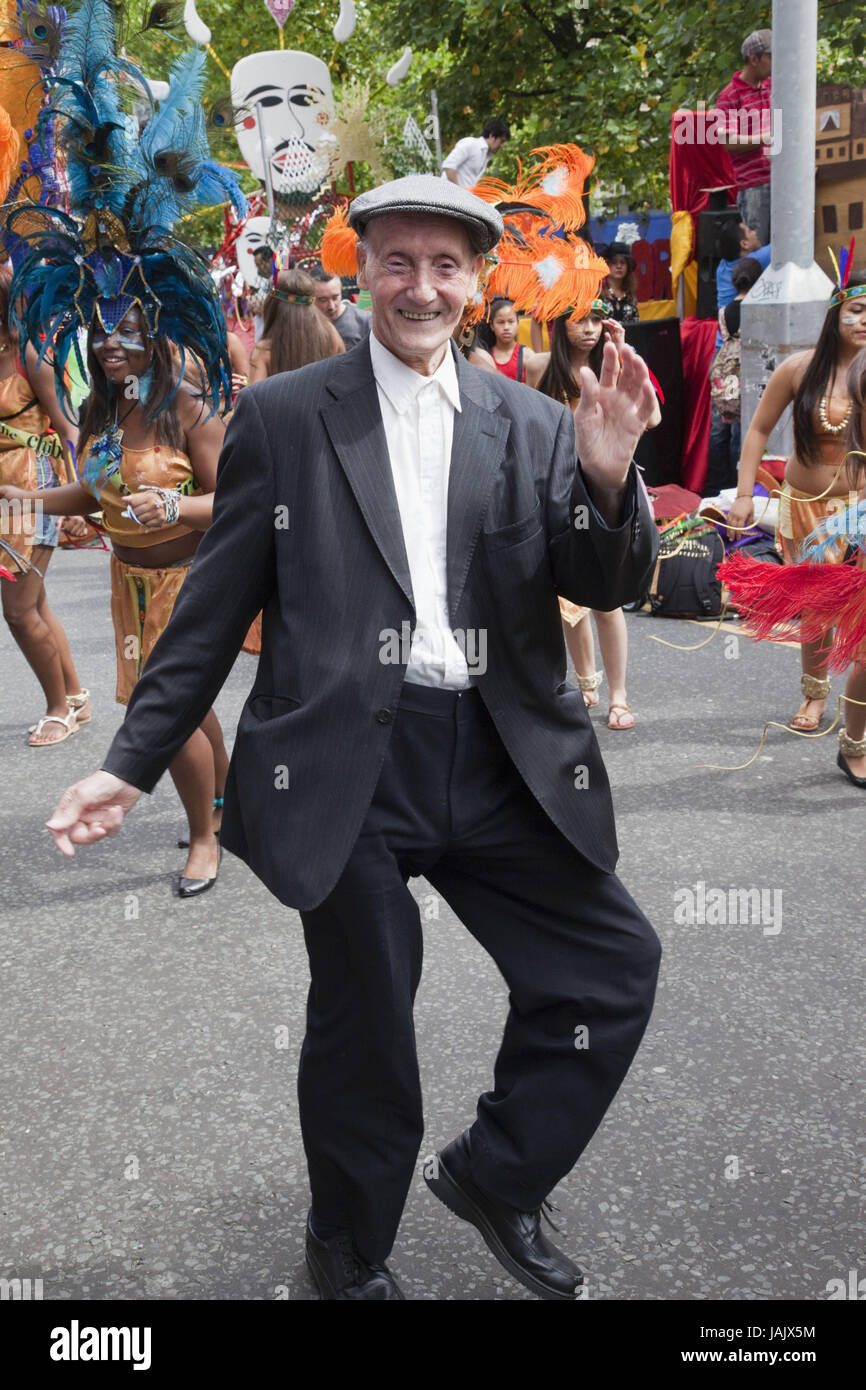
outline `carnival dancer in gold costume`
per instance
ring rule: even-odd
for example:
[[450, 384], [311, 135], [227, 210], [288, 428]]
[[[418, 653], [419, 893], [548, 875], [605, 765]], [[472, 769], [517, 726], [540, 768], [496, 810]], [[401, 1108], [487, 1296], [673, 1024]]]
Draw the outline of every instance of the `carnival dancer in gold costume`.
[[[61, 743], [91, 718], [89, 692], [81, 687], [64, 629], [48, 604], [43, 578], [58, 540], [58, 521], [42, 514], [31, 518], [28, 523], [9, 508], [0, 517], [0, 534], [21, 559], [2, 554], [3, 564], [13, 577], [0, 579], [3, 614], [11, 633], [41, 685], [46, 701], [46, 712], [29, 731], [28, 743], [35, 748]], [[32, 347], [20, 361], [17, 338], [9, 326], [9, 292], [11, 269], [0, 266], [0, 483], [27, 488], [55, 486], [66, 478], [64, 444], [77, 441], [77, 429], [64, 415], [56, 396], [51, 368], [39, 365]]]
[[[108, 0], [87, 0], [64, 26], [47, 86], [56, 141], [65, 154], [70, 212], [22, 201], [7, 216], [3, 240], [16, 265], [10, 298], [15, 329], [43, 362], [50, 346], [58, 394], [65, 395], [64, 368], [71, 353], [79, 360], [78, 336], [85, 330], [91, 391], [80, 413], [78, 481], [47, 491], [4, 487], [0, 491], [10, 502], [38, 498], [48, 515], [81, 515], [100, 508], [111, 543], [111, 604], [117, 648], [117, 700], [125, 704], [172, 610], [203, 530], [209, 523], [224, 425], [216, 410], [230, 399], [230, 362], [217, 292], [204, 262], [171, 231], [188, 211], [232, 199], [241, 213], [246, 204], [233, 176], [209, 159], [204, 114], [199, 101], [206, 57], [198, 48], [181, 55], [171, 69], [168, 95], [157, 105], [145, 78], [118, 49], [118, 12]], [[170, 767], [189, 822], [188, 857], [177, 888], [183, 898], [203, 892], [216, 881], [219, 853], [216, 829], [228, 760], [216, 716], [210, 711]], [[143, 93], [150, 110], [143, 121], [134, 105]]]
[[[802, 544], [818, 525], [845, 509], [851, 488], [845, 471], [846, 435], [853, 407], [845, 377], [856, 355], [866, 344], [866, 275], [854, 272], [833, 296], [815, 349], [790, 355], [772, 374], [754, 416], [742, 448], [738, 478], [738, 495], [727, 516], [731, 540], [754, 520], [753, 489], [769, 436], [788, 406], [793, 405], [794, 449], [787, 463], [779, 508], [779, 536], [786, 564], [797, 564], [803, 557]], [[789, 723], [800, 732], [815, 732], [821, 721], [832, 684], [827, 671], [834, 630], [831, 625], [827, 631], [801, 643], [802, 674], [801, 678], [802, 704]], [[847, 547], [841, 540], [823, 553], [823, 563], [839, 564], [844, 561]]]

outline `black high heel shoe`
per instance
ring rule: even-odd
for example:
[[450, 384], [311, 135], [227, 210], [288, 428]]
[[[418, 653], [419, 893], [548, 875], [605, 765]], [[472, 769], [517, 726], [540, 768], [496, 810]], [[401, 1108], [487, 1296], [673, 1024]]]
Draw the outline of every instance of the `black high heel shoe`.
[[844, 773], [850, 782], [858, 788], [866, 790], [866, 778], [856, 776], [852, 771], [845, 756], [858, 757], [866, 756], [866, 738], [859, 740], [855, 740], [848, 735], [844, 728], [839, 730], [839, 751], [837, 757], [837, 765]]
[[186, 898], [197, 896], [211, 888], [217, 880], [222, 856], [222, 846], [218, 843], [218, 861], [216, 874], [210, 878], [192, 878], [181, 875], [178, 880], [177, 897]]

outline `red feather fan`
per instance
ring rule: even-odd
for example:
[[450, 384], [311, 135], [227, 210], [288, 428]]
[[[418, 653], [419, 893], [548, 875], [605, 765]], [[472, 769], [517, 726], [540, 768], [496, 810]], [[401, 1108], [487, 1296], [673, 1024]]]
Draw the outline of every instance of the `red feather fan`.
[[748, 623], [752, 635], [759, 640], [791, 641], [790, 623], [798, 621], [800, 641], [818, 642], [835, 627], [829, 662], [831, 669], [843, 672], [854, 660], [866, 664], [866, 570], [847, 565], [808, 563], [782, 567], [736, 555], [719, 565], [718, 576], [730, 590], [737, 607]]

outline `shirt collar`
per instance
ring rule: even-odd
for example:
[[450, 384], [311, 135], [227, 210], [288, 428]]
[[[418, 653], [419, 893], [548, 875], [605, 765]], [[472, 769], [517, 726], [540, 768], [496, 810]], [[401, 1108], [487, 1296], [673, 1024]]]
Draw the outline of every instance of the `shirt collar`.
[[377, 385], [384, 393], [397, 414], [404, 414], [414, 403], [420, 390], [432, 383], [436, 384], [447, 401], [457, 411], [461, 410], [459, 388], [453, 354], [448, 343], [442, 363], [432, 376], [423, 376], [405, 364], [380, 343], [372, 330], [369, 335], [371, 360]]

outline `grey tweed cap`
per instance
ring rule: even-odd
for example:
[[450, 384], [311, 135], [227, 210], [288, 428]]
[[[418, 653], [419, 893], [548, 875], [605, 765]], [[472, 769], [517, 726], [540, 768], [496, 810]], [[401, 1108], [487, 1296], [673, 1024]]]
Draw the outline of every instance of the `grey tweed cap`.
[[349, 225], [360, 235], [372, 218], [388, 213], [421, 213], [453, 218], [470, 226], [484, 245], [480, 249], [489, 250], [498, 242], [504, 231], [502, 218], [496, 209], [464, 188], [432, 175], [411, 175], [381, 185], [358, 196], [351, 203], [348, 216]]
[[744, 58], [772, 51], [772, 31], [768, 29], [763, 29], [752, 32], [741, 44], [741, 53]]

